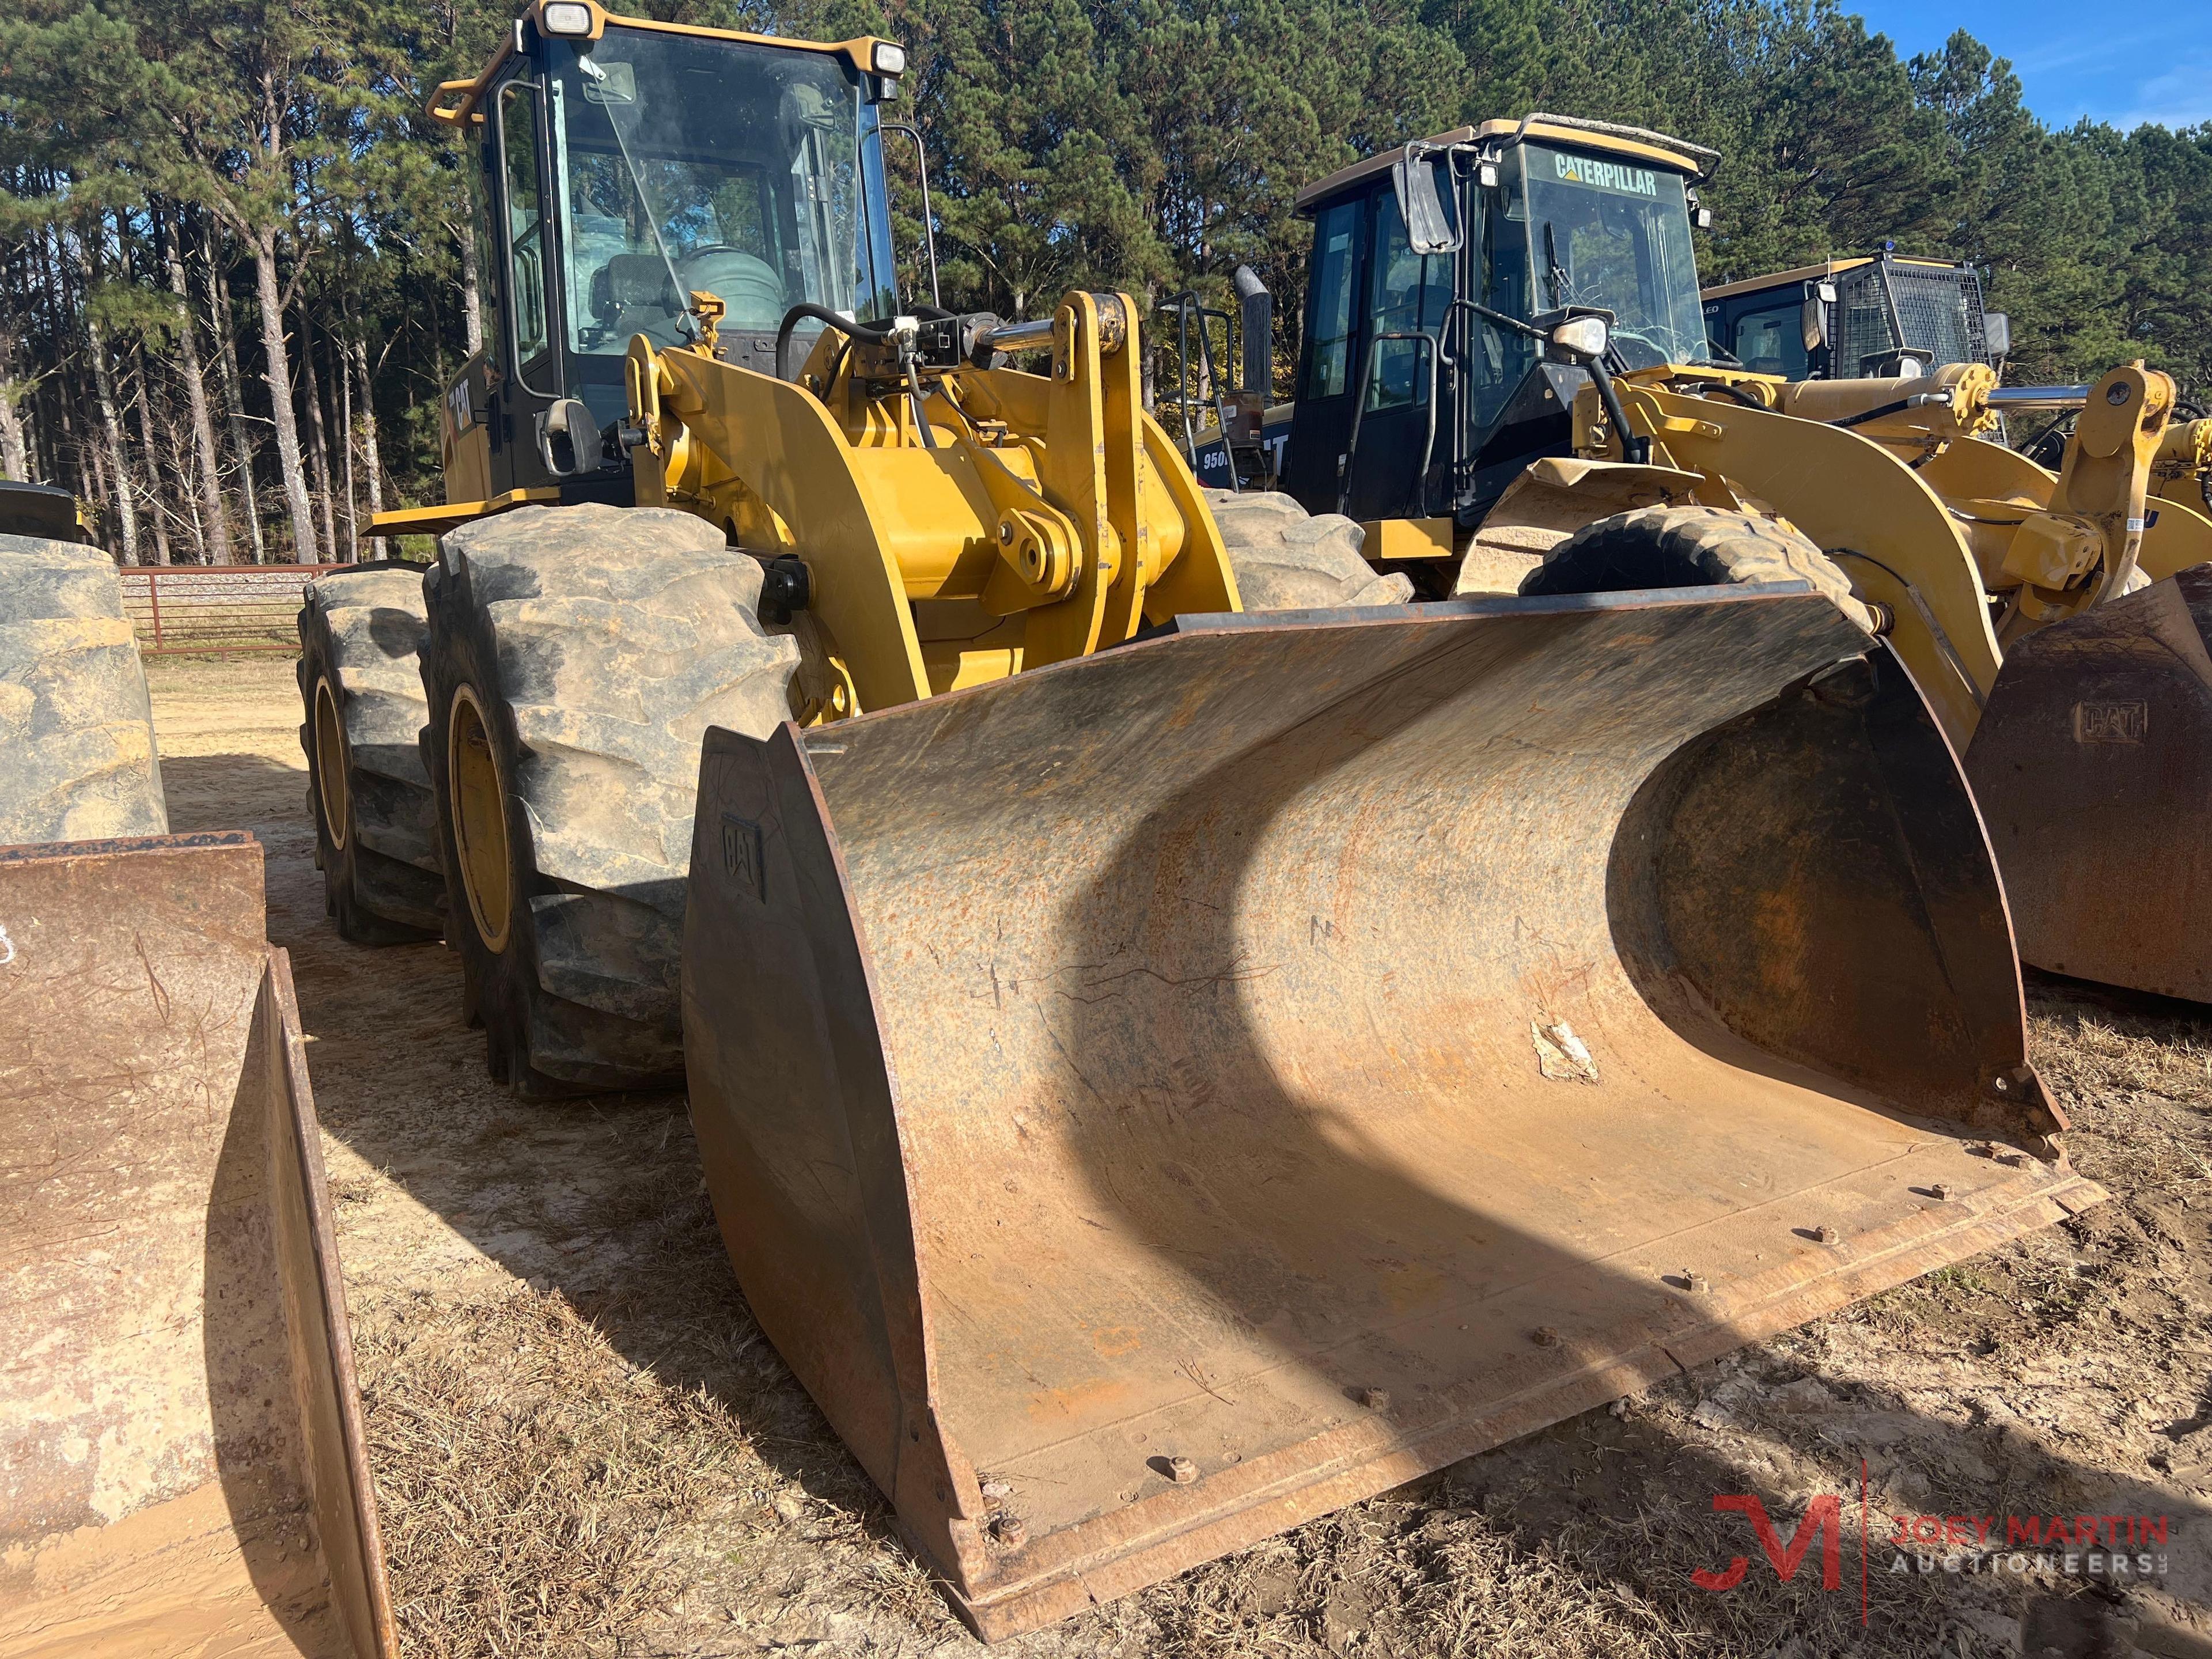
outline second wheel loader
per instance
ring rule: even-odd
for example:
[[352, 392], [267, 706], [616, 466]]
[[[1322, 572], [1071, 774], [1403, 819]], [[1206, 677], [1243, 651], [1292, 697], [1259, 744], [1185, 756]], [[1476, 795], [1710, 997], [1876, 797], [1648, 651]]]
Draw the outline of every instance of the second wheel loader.
[[[2088, 386], [2002, 387], [1985, 362], [1962, 362], [1879, 378], [1790, 380], [1713, 360], [1701, 313], [1693, 246], [1698, 186], [1718, 157], [1664, 134], [1537, 113], [1441, 135], [1348, 168], [1301, 193], [1316, 234], [1298, 396], [1282, 480], [1300, 501], [1370, 520], [1370, 555], [1437, 592], [1564, 593], [1762, 580], [1786, 568], [1820, 586], [1905, 661], [1966, 766], [1996, 846], [2024, 957], [2042, 968], [2146, 990], [2212, 1001], [2212, 959], [2199, 942], [2212, 913], [2212, 520], [2203, 509], [2212, 422], [2179, 421], [2174, 382], [2139, 363], [2115, 368]], [[2004, 410], [2079, 411], [2054, 471], [1993, 441]]]
[[[1033, 322], [900, 306], [892, 287], [881, 148], [897, 46], [736, 36], [541, 0], [483, 76], [442, 90], [434, 112], [470, 136], [495, 274], [493, 343], [447, 403], [449, 505], [377, 526], [444, 531], [416, 605], [381, 574], [326, 580], [331, 718], [305, 722], [316, 772], [404, 782], [317, 788], [326, 830], [423, 870], [413, 813], [434, 819], [447, 930], [496, 1070], [526, 1095], [684, 1082], [715, 1211], [750, 1307], [976, 1630], [1002, 1637], [1133, 1589], [2092, 1203], [2026, 1055], [2020, 985], [1996, 877], [1956, 762], [1898, 660], [1802, 580], [1693, 595], [1489, 598], [1425, 607], [1358, 556], [1356, 526], [1270, 493], [1206, 493], [1140, 402], [1139, 317], [1126, 295], [1074, 291]], [[423, 690], [419, 775], [355, 708], [412, 653]]]

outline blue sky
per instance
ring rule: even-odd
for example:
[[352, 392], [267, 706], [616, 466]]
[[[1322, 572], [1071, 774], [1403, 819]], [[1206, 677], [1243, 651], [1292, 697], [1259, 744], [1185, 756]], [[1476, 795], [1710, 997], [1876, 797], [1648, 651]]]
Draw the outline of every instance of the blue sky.
[[2146, 121], [2177, 126], [2212, 120], [2212, 35], [2199, 0], [2112, 0], [2085, 5], [2071, 0], [1840, 0], [1842, 9], [1863, 15], [1870, 32], [1888, 34], [1903, 57], [1937, 48], [1953, 30], [1963, 27], [2013, 65], [2023, 82], [2026, 104], [2049, 124], [2064, 126], [2084, 115], [2128, 128]]

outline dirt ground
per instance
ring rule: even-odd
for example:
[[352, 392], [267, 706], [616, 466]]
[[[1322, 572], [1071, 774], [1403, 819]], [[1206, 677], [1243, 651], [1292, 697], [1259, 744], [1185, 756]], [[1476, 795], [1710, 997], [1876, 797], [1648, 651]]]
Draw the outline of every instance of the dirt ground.
[[[1000, 1650], [1015, 1655], [1975, 1656], [2212, 1656], [2212, 1011], [2040, 981], [2029, 992], [2036, 1063], [2075, 1121], [2070, 1155], [2112, 1200], [2054, 1228]], [[342, 944], [323, 915], [289, 659], [155, 665], [155, 702], [173, 826], [251, 828], [268, 848], [270, 937], [292, 952], [334, 1197], [395, 1597], [409, 1656], [980, 1654], [892, 1534], [888, 1510], [752, 1322], [716, 1235], [679, 1096], [524, 1107], [488, 1081], [479, 1034], [462, 1026], [459, 960], [437, 945], [369, 951]], [[1714, 1511], [1716, 1494], [1757, 1494], [1784, 1540], [1822, 1496], [1840, 1497], [1842, 1587], [1823, 1589], [1820, 1543], [1787, 1583], [1768, 1565], [1743, 1515]], [[2165, 1517], [2166, 1541], [2136, 1541], [2121, 1579], [2100, 1545], [2003, 1550], [2006, 1517]], [[1892, 1547], [1893, 1516], [1995, 1517], [1991, 1568], [1976, 1549]], [[1692, 1580], [1740, 1554], [1750, 1570], [1725, 1592]]]

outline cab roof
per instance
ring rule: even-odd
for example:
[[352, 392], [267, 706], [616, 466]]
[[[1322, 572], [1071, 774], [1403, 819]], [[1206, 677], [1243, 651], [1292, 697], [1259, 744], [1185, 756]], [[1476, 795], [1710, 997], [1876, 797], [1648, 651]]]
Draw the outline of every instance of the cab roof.
[[[1701, 291], [1701, 299], [1711, 301], [1784, 287], [1844, 273], [1875, 263], [1875, 256], [1858, 256], [1838, 259], [1832, 258], [1824, 263], [1707, 287]], [[1893, 255], [1893, 264], [1923, 269], [1957, 270], [1965, 268], [1960, 262]]]
[[1292, 210], [1300, 214], [1395, 166], [1411, 149], [1431, 149], [1496, 139], [1510, 143], [1523, 138], [1632, 158], [1687, 175], [1693, 181], [1706, 176], [1720, 158], [1717, 152], [1661, 134], [1607, 124], [1583, 123], [1573, 118], [1533, 113], [1521, 121], [1493, 119], [1475, 126], [1462, 126], [1363, 159], [1336, 171], [1297, 192]]
[[[577, 38], [598, 40], [609, 25], [842, 57], [864, 74], [871, 69], [878, 37], [866, 36], [831, 43], [675, 23], [610, 12], [593, 0], [581, 0], [592, 15], [589, 34]], [[482, 72], [473, 79], [441, 82], [425, 106], [428, 117], [441, 125], [465, 127], [484, 118], [476, 106], [486, 88], [516, 49], [516, 29], [510, 28], [500, 48]], [[517, 24], [526, 18], [543, 32], [542, 15], [549, 0], [535, 0], [517, 15]]]

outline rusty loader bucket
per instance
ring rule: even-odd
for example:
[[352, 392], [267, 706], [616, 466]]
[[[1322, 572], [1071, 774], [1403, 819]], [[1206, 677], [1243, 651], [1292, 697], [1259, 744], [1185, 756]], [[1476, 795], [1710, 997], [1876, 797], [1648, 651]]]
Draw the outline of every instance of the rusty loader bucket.
[[2199, 1001], [2212, 1001], [2212, 566], [2197, 566], [2021, 639], [2010, 647], [1966, 757], [1967, 771], [2003, 870], [2023, 960], [2052, 971]]
[[1202, 619], [1170, 636], [767, 743], [709, 733], [696, 822], [683, 986], [693, 1111], [718, 1216], [752, 1308], [980, 1633], [1000, 1638], [1113, 1597], [2059, 1218], [2100, 1196], [2067, 1166], [2024, 1048], [2021, 994], [2000, 886], [1957, 764], [1903, 672], [1818, 599], [1793, 586]]
[[171, 836], [0, 849], [0, 1656], [7, 1659], [246, 1659], [251, 1656], [390, 1659], [396, 1652], [298, 1015], [284, 954], [265, 944], [261, 850], [249, 835]]

